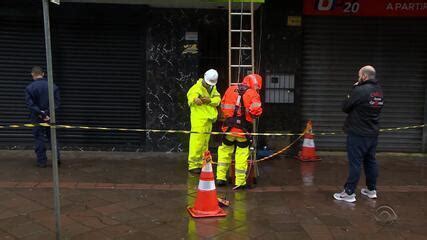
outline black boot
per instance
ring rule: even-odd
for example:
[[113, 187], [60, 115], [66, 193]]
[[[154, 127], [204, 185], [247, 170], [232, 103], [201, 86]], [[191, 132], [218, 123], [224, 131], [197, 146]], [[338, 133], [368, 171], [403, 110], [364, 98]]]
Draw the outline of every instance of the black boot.
[[195, 174], [200, 174], [201, 172], [201, 168], [196, 168], [188, 170], [190, 173]]
[[251, 188], [247, 185], [237, 185], [239, 186], [236, 186], [232, 189], [237, 191], [238, 190], [247, 190]]
[[216, 180], [216, 185], [219, 187], [226, 186], [227, 184], [228, 183], [224, 180]]

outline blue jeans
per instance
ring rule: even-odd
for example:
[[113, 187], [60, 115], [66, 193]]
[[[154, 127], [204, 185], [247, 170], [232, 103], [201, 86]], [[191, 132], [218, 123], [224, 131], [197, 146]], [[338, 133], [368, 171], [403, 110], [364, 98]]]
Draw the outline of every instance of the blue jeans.
[[371, 137], [361, 136], [349, 133], [347, 137], [347, 154], [349, 162], [349, 175], [345, 184], [344, 188], [347, 194], [352, 194], [355, 192], [360, 176], [362, 161], [364, 169], [366, 178], [366, 185], [369, 190], [376, 190], [376, 186], [378, 174], [378, 167], [377, 162], [375, 157], [378, 140], [378, 136]]
[[[45, 144], [47, 143], [51, 146], [50, 129], [51, 128], [47, 127], [38, 126], [33, 128], [32, 132], [35, 140], [35, 151], [37, 158], [37, 164], [40, 165], [46, 165], [47, 161], [46, 151], [46, 147]], [[59, 146], [58, 148], [58, 153], [57, 151], [58, 161], [60, 160], [59, 150]]]

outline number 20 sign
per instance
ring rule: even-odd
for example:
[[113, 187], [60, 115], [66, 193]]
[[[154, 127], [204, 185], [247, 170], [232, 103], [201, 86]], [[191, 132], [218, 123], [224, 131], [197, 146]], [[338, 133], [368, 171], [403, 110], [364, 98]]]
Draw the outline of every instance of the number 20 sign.
[[330, 11], [335, 8], [342, 8], [344, 13], [357, 13], [360, 7], [360, 6], [359, 2], [355, 1], [343, 1], [325, 0], [318, 0], [317, 3], [317, 10], [320, 11]]

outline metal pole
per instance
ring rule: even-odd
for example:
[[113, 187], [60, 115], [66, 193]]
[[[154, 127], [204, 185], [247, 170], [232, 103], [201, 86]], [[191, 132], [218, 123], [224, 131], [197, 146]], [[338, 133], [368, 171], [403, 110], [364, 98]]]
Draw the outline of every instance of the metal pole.
[[[422, 131], [423, 131], [422, 136], [423, 137], [422, 144], [422, 152], [427, 153], [427, 127], [424, 127]], [[427, 86], [425, 86], [425, 90], [424, 109], [424, 119], [423, 124], [427, 124]]]
[[231, 86], [232, 80], [232, 67], [231, 69], [232, 62], [231, 43], [232, 39], [232, 35], [231, 28], [232, 28], [231, 24], [232, 14], [231, 16], [232, 7], [231, 0], [229, 0], [228, 3], [228, 64], [228, 78], [229, 86]]
[[[251, 18], [251, 45], [252, 49], [251, 50], [252, 55], [251, 53], [252, 74], [255, 73], [255, 52], [254, 37], [255, 33], [254, 24], [254, 4], [252, 0], [250, 4]], [[258, 141], [257, 136], [253, 136], [253, 148], [251, 156], [251, 160], [254, 161], [256, 160], [257, 152], [257, 147]], [[254, 169], [255, 177], [259, 177], [259, 172], [258, 165], [255, 161], [253, 165]], [[258, 130], [258, 120], [254, 118], [253, 127], [253, 131], [255, 134]], [[259, 73], [259, 69], [257, 69], [258, 71]]]
[[[255, 50], [254, 39], [255, 35], [254, 22], [254, 3], [252, 2], [250, 3], [251, 19], [251, 48], [252, 46], [251, 52], [251, 56], [252, 72], [251, 72], [252, 74], [255, 73]], [[258, 71], [260, 70], [258, 69], [257, 69]]]
[[56, 122], [55, 111], [54, 92], [52, 64], [51, 37], [50, 32], [49, 9], [49, 0], [42, 0], [43, 6], [44, 25], [45, 35], [46, 57], [47, 61], [48, 83], [49, 110], [50, 115], [50, 119], [51, 145], [52, 163], [53, 179], [54, 203], [55, 214], [56, 222], [56, 239], [60, 240], [61, 234], [61, 226], [60, 222], [61, 218], [60, 209], [60, 198], [59, 185], [58, 162], [57, 149], [56, 130], [55, 126]]

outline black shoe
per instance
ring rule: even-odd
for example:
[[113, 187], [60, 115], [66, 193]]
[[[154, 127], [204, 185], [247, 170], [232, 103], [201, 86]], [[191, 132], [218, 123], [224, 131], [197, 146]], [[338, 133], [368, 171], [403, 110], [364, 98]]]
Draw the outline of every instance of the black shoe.
[[216, 180], [216, 185], [219, 187], [226, 186], [227, 184], [228, 183], [224, 180]]
[[47, 164], [41, 164], [37, 163], [37, 167], [42, 168], [46, 168], [47, 166]]
[[240, 186], [236, 186], [232, 189], [237, 191], [238, 190], [247, 190], [251, 188], [247, 185], [238, 185]]
[[201, 172], [201, 168], [193, 168], [195, 169], [190, 169], [189, 172], [193, 174], [200, 174]]

